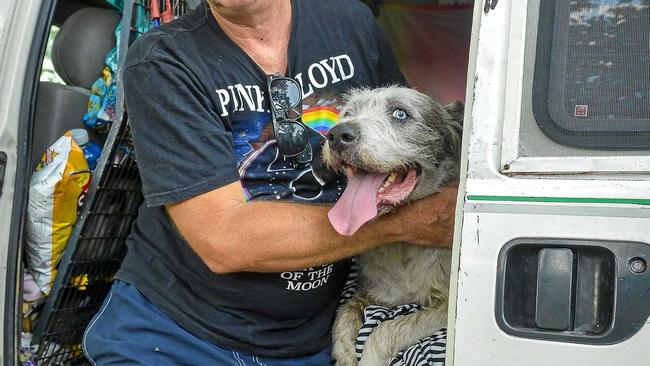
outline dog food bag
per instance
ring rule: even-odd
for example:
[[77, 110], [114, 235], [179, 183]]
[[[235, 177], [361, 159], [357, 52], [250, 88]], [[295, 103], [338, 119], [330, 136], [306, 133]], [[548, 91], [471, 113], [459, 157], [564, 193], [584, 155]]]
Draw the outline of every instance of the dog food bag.
[[33, 276], [37, 285], [44, 294], [49, 294], [55, 274], [55, 269], [71, 234], [72, 230], [77, 218], [79, 204], [89, 184], [91, 175], [82, 150], [71, 136], [69, 131], [47, 149], [30, 180], [29, 197], [27, 212], [28, 218], [26, 228], [26, 255], [27, 267]]

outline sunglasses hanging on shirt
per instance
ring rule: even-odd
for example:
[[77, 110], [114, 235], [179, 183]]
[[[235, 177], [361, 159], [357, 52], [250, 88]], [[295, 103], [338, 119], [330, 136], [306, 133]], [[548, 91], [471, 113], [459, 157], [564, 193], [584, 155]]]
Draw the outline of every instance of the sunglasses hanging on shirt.
[[268, 91], [270, 98], [271, 111], [274, 133], [280, 154], [286, 159], [290, 159], [294, 168], [298, 168], [311, 162], [313, 157], [312, 150], [309, 140], [309, 134], [307, 128], [300, 120], [302, 113], [302, 92], [299, 83], [293, 79], [276, 74], [268, 76]]

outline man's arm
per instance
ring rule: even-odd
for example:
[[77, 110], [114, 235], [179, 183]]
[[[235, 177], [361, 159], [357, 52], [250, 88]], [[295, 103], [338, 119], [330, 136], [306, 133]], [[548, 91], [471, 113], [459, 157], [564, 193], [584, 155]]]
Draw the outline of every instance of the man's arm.
[[186, 241], [215, 273], [227, 273], [247, 271], [256, 272], [274, 272], [300, 269], [331, 262], [358, 254], [384, 244], [399, 241], [406, 241], [423, 245], [450, 246], [453, 232], [454, 210], [457, 191], [456, 187], [446, 187], [438, 194], [400, 209], [399, 215], [385, 215], [365, 225], [353, 236], [341, 236], [331, 226], [326, 215], [331, 207], [267, 201], [246, 202], [240, 182], [236, 182], [167, 207], [169, 215]]

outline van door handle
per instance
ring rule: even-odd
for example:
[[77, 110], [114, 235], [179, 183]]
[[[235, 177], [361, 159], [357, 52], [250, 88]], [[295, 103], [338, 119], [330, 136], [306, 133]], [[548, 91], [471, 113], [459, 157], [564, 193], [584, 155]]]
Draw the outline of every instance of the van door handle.
[[645, 325], [650, 315], [650, 271], [647, 266], [650, 261], [650, 245], [642, 242], [563, 238], [516, 238], [505, 244], [499, 254], [497, 273], [495, 313], [497, 323], [502, 330], [511, 335], [527, 338], [601, 345], [618, 343], [630, 337]]
[[569, 249], [565, 248], [544, 248], [539, 251], [538, 258], [535, 319], [535, 323], [539, 328], [553, 330], [565, 330], [570, 328], [572, 320], [572, 294], [575, 280], [573, 274], [574, 253]]

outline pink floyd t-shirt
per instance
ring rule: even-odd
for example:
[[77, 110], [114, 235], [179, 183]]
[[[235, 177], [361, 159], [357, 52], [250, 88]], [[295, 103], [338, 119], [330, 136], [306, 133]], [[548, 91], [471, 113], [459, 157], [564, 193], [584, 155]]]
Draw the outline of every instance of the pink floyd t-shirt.
[[292, 357], [313, 353], [328, 345], [337, 301], [348, 271], [348, 261], [280, 273], [239, 273], [222, 275], [213, 273], [175, 230], [163, 207], [240, 180], [247, 197], [252, 200], [281, 200], [302, 203], [334, 203], [345, 188], [345, 179], [335, 176], [322, 180], [313, 174], [321, 160], [320, 147], [326, 133], [337, 121], [343, 93], [353, 87], [374, 87], [405, 82], [388, 44], [369, 9], [357, 0], [293, 0], [291, 30], [286, 75], [295, 79], [303, 89], [302, 122], [307, 126], [314, 155], [312, 164], [296, 168], [282, 157], [275, 142], [267, 92], [267, 76], [256, 63], [225, 34], [205, 4], [183, 17], [146, 34], [130, 47], [124, 71], [125, 96], [145, 198], [127, 242], [128, 252], [117, 277], [134, 285], [166, 314], [187, 330], [220, 346], [267, 357]]

